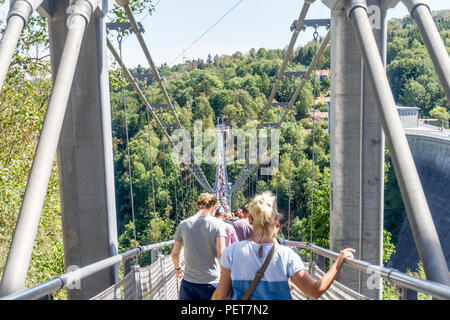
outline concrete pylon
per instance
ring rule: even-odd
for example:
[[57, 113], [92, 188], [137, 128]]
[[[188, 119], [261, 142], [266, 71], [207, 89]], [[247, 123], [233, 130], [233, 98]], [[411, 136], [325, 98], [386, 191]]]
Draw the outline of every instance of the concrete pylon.
[[[342, 1], [327, 1], [322, 1], [331, 8], [331, 65], [330, 142], [330, 180], [331, 184], [330, 205], [330, 249], [336, 251], [349, 247], [357, 250], [355, 257], [376, 265], [382, 265], [383, 250], [384, 162], [385, 138], [376, 107], [376, 102], [371, 89], [368, 77], [364, 68], [362, 57], [356, 36], [351, 22], [348, 18]], [[368, 279], [369, 275], [344, 266], [337, 281], [373, 299], [381, 299], [381, 278], [375, 277]], [[369, 0], [367, 2], [375, 36], [382, 57], [386, 57], [386, 12], [383, 8], [384, 0]]]
[[[66, 269], [73, 270], [111, 256], [117, 254], [117, 231], [115, 201], [113, 157], [107, 60], [106, 33], [103, 17], [108, 8], [108, 0], [103, 0], [102, 9], [98, 8], [92, 16], [83, 41], [58, 147], [58, 157], [61, 194], [64, 251]], [[47, 0], [39, 12], [48, 18], [53, 75], [61, 58], [62, 48], [67, 31], [66, 24], [67, 16], [66, 11], [70, 0]], [[112, 267], [77, 282], [68, 292], [68, 299], [88, 299], [118, 281], [118, 267]]]

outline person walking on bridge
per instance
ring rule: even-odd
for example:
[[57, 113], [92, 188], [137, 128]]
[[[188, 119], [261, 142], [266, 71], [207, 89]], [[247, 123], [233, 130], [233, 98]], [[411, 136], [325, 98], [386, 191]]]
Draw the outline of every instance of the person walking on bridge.
[[[218, 207], [218, 200], [212, 194], [206, 193], [201, 193], [197, 202], [197, 208], [198, 212], [193, 216], [180, 222], [174, 236], [174, 243], [172, 251], [172, 260], [178, 278], [183, 278], [180, 287], [180, 300], [209, 300], [217, 286], [220, 275], [220, 268], [219, 261], [225, 247], [226, 230], [223, 222], [214, 216]], [[180, 254], [182, 246], [184, 246], [184, 251], [185, 271], [180, 264]]]
[[[249, 207], [250, 214], [249, 219], [254, 229], [254, 235], [250, 239], [233, 243], [224, 250], [221, 260], [221, 275], [219, 284], [213, 295], [212, 300], [225, 300], [230, 298], [234, 300], [242, 299], [259, 300], [291, 300], [289, 279], [308, 296], [317, 299], [326, 291], [335, 279], [340, 271], [345, 259], [351, 259], [355, 250], [350, 248], [341, 251], [339, 256], [329, 270], [320, 279], [315, 280], [308, 274], [302, 261], [298, 254], [288, 247], [279, 245], [276, 236], [278, 232], [280, 216], [277, 211], [276, 204], [276, 197], [269, 192], [265, 192], [254, 198]], [[257, 273], [265, 263], [265, 261], [269, 261], [260, 281], [252, 289], [248, 290]]]
[[249, 204], [247, 204], [242, 208], [242, 212], [243, 218], [233, 221], [232, 224], [234, 227], [239, 241], [245, 240], [253, 236], [253, 228], [249, 221]]
[[225, 219], [227, 214], [226, 212], [219, 210], [217, 210], [215, 216], [221, 221], [222, 221], [225, 226], [227, 235], [226, 238], [225, 242], [225, 246], [227, 247], [238, 240], [235, 230], [232, 224], [228, 223], [226, 219]]

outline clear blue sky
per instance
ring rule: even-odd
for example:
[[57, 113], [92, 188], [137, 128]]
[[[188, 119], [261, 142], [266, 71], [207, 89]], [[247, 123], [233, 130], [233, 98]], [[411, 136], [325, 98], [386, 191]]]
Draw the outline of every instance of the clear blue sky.
[[[208, 54], [214, 55], [231, 54], [239, 50], [243, 53], [247, 53], [251, 48], [283, 48], [287, 46], [291, 37], [290, 27], [293, 21], [298, 17], [304, 2], [303, 0], [244, 0], [184, 54], [187, 59], [195, 59], [199, 57], [205, 60]], [[144, 37], [153, 59], [157, 65], [171, 62], [198, 37], [210, 27], [240, 0], [168, 0], [154, 0], [153, 3], [157, 3], [154, 14], [145, 16], [136, 16], [137, 21], [142, 21], [146, 31]], [[129, 67], [134, 67], [138, 64], [147, 67], [147, 62], [133, 34], [123, 42], [124, 52], [124, 60]], [[330, 18], [330, 10], [318, 0], [312, 4], [306, 19]], [[400, 2], [396, 7], [388, 11], [388, 18], [403, 17], [409, 13]], [[450, 9], [450, 4], [448, 0], [428, 0], [432, 10]], [[296, 45], [302, 45], [312, 39], [312, 31], [309, 27], [308, 32], [302, 32], [298, 38]], [[173, 64], [183, 62], [181, 55]], [[321, 33], [326, 32], [325, 28], [321, 28]]]

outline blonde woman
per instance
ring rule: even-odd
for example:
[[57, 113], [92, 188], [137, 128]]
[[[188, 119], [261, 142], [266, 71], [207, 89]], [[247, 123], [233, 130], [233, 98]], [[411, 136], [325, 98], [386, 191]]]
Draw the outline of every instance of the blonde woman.
[[[213, 293], [216, 288], [219, 281], [220, 271], [219, 261], [225, 246], [226, 231], [224, 223], [214, 217], [216, 211], [218, 207], [218, 200], [212, 194], [202, 193], [199, 197], [197, 203], [197, 208], [198, 212], [193, 216], [180, 222], [176, 231], [174, 239], [174, 244], [172, 252], [172, 260], [178, 278], [183, 278], [180, 287], [180, 300], [210, 300]], [[185, 271], [180, 265], [180, 252], [184, 244], [184, 251]]]
[[288, 300], [292, 299], [288, 280], [291, 279], [293, 283], [307, 295], [316, 299], [324, 293], [335, 279], [339, 272], [345, 259], [353, 257], [354, 250], [349, 248], [341, 251], [339, 256], [329, 270], [321, 279], [315, 280], [308, 274], [300, 257], [290, 247], [277, 245], [276, 236], [278, 232], [280, 218], [276, 206], [276, 198], [269, 192], [264, 192], [253, 199], [249, 206], [249, 220], [253, 227], [254, 235], [247, 240], [234, 243], [224, 250], [221, 260], [221, 274], [219, 284], [213, 295], [212, 300], [222, 300], [229, 299], [236, 300], [241, 299], [275, 244], [276, 250], [269, 263], [263, 276], [248, 299], [255, 300]]

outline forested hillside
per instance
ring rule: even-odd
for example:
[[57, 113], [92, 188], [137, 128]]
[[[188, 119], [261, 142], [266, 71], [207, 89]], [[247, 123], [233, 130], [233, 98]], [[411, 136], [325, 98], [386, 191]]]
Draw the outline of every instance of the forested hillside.
[[[203, 129], [213, 128], [218, 116], [223, 116], [232, 127], [255, 129], [273, 85], [273, 78], [281, 63], [284, 55], [284, 50], [266, 50], [262, 48], [257, 50], [253, 49], [246, 55], [238, 52], [231, 56], [209, 57], [207, 61], [197, 60], [172, 67], [162, 66], [161, 71], [166, 80], [165, 84], [168, 92], [178, 110], [178, 115], [185, 128], [192, 130], [194, 120], [202, 120]], [[153, 120], [151, 121], [152, 153], [151, 162], [148, 140], [149, 135], [146, 114], [136, 95], [127, 86], [126, 91], [126, 101], [132, 170], [132, 177], [137, 230], [140, 235], [139, 243], [148, 239], [146, 235], [155, 235], [154, 225], [149, 220], [149, 216], [154, 217], [154, 202], [160, 218], [176, 221], [195, 212], [194, 203], [199, 190], [194, 181], [194, 192], [186, 193], [190, 187], [188, 171], [172, 163], [167, 141], [159, 139], [161, 135]], [[242, 206], [256, 192], [269, 189], [278, 194], [279, 207], [284, 214], [287, 222], [289, 181], [292, 195], [290, 220], [307, 216], [310, 190], [311, 162], [311, 132], [312, 122], [310, 114], [314, 103], [313, 84], [308, 82], [289, 119], [283, 125], [280, 137], [280, 171], [274, 176], [252, 177], [233, 197], [233, 207]], [[120, 85], [112, 89], [113, 131], [115, 146], [116, 179], [118, 210], [120, 214], [120, 231], [130, 221], [131, 215], [125, 128], [122, 91]], [[328, 188], [329, 138], [326, 132], [327, 122], [321, 120], [315, 128], [316, 188]], [[312, 43], [294, 52], [287, 71], [305, 70], [315, 52], [316, 44]], [[154, 83], [141, 82], [150, 103], [155, 104], [166, 103], [159, 89]], [[285, 80], [275, 96], [278, 102], [288, 101], [300, 79], [295, 79], [294, 88], [290, 80]], [[316, 80], [316, 97], [329, 95], [329, 80], [321, 81]], [[232, 161], [228, 166], [229, 180], [234, 181], [242, 165]], [[215, 165], [205, 165], [203, 167], [209, 181], [213, 183], [215, 176]], [[270, 109], [266, 122], [276, 122], [283, 110]], [[159, 113], [165, 125], [175, 122], [168, 111]], [[317, 68], [329, 68], [329, 49]], [[178, 207], [187, 193], [190, 201], [182, 210]], [[134, 74], [145, 74], [150, 71], [138, 66]], [[317, 201], [317, 207], [327, 208], [327, 202]], [[162, 220], [161, 224], [168, 224], [169, 220]], [[324, 105], [317, 103], [318, 108]]]
[[[178, 115], [185, 128], [192, 130], [193, 120], [202, 120], [203, 128], [212, 128], [217, 116], [225, 116], [230, 126], [244, 128], [255, 127], [273, 86], [274, 77], [284, 56], [284, 50], [268, 50], [262, 48], [250, 50], [245, 56], [240, 51], [230, 56], [209, 56], [206, 61], [199, 59], [173, 66], [161, 65], [160, 72], [164, 75], [168, 92], [178, 109]], [[329, 96], [329, 79], [322, 81], [317, 80], [315, 96], [312, 81], [307, 84], [295, 105], [295, 110], [283, 125], [280, 136], [280, 170], [273, 176], [253, 177], [233, 196], [233, 207], [241, 206], [256, 192], [269, 189], [278, 195], [278, 205], [285, 218], [283, 233], [300, 240], [309, 234], [309, 220], [310, 206], [312, 153], [311, 146], [312, 110], [315, 101], [317, 110], [326, 108], [320, 101]], [[167, 152], [167, 142], [157, 139], [158, 129], [152, 124], [155, 133], [152, 137], [152, 165], [149, 160], [148, 141], [148, 128], [143, 105], [139, 104], [137, 97], [128, 86], [126, 104], [128, 111], [133, 179], [144, 191], [136, 195], [137, 229], [141, 235], [155, 234], [148, 222], [148, 214], [153, 211], [153, 201], [159, 209], [159, 216], [178, 221], [181, 213], [187, 215], [193, 213], [195, 196], [199, 190], [194, 183], [195, 192], [189, 195], [190, 204], [186, 205], [188, 214], [175, 208], [187, 190], [186, 184], [180, 185], [180, 179], [186, 182], [187, 171], [173, 165]], [[422, 117], [432, 116], [448, 119], [449, 106], [420, 35], [412, 18], [390, 20], [388, 28], [387, 72], [398, 105], [418, 106]], [[329, 137], [326, 131], [327, 121], [320, 121], [315, 131], [315, 160], [314, 241], [326, 246], [328, 242], [329, 154]], [[120, 87], [113, 87], [113, 128], [117, 143], [116, 150], [117, 187], [121, 230], [130, 219], [129, 185], [126, 156], [123, 104]], [[405, 212], [389, 156], [386, 150], [386, 186], [385, 195], [386, 207], [385, 228], [392, 233], [395, 242], [399, 224]], [[293, 52], [286, 71], [301, 71], [306, 69], [314, 55], [316, 44], [312, 42]], [[437, 26], [450, 51], [449, 10], [435, 13]], [[141, 83], [151, 104], [164, 104], [165, 100], [156, 84], [147, 81]], [[291, 95], [300, 80], [296, 79], [293, 88], [290, 80], [284, 80], [274, 99], [279, 102], [289, 101]], [[231, 163], [228, 168], [229, 178], [232, 183], [242, 165]], [[329, 69], [329, 46], [316, 69]], [[204, 169], [210, 182], [215, 180], [215, 166], [203, 165]], [[280, 110], [270, 109], [266, 122], [276, 122], [279, 116]], [[140, 66], [133, 71], [136, 76], [150, 73], [149, 69]], [[170, 113], [160, 113], [164, 123], [174, 123]], [[154, 186], [150, 187], [150, 165], [154, 167], [153, 180]], [[289, 207], [289, 184], [293, 196]]]
[[[120, 71], [112, 69], [110, 82], [117, 213], [120, 251], [133, 246], [133, 231], [135, 227], [139, 245], [172, 238], [176, 223], [195, 212], [196, 198], [202, 190], [186, 169], [172, 161], [169, 145], [130, 86], [120, 86]], [[284, 49], [270, 50], [258, 48], [245, 53], [238, 52], [229, 56], [209, 56], [206, 61], [199, 59], [172, 66], [163, 65], [159, 68], [165, 79], [165, 86], [177, 109], [178, 116], [186, 129], [193, 131], [193, 120], [202, 120], [203, 129], [213, 128], [218, 116], [224, 116], [231, 126], [247, 129], [256, 127], [284, 55]], [[45, 25], [41, 19], [37, 19], [27, 32], [25, 39], [20, 45], [13, 61], [14, 68], [9, 72], [0, 103], [0, 276], [3, 270], [36, 145], [51, 89], [48, 57], [34, 54], [35, 45], [42, 53], [48, 46]], [[309, 241], [309, 225], [312, 159], [312, 110], [326, 111], [326, 105], [322, 101], [329, 99], [329, 79], [307, 83], [287, 120], [280, 129], [280, 170], [273, 176], [252, 176], [233, 197], [233, 207], [243, 206], [257, 191], [270, 190], [278, 196], [278, 205], [283, 217], [282, 235], [293, 239]], [[387, 71], [397, 104], [419, 106], [421, 116], [432, 116], [448, 122], [450, 109], [418, 30], [412, 20], [408, 17], [389, 22], [388, 36]], [[64, 272], [58, 176], [55, 162], [29, 273], [28, 286], [48, 279]], [[326, 120], [317, 120], [314, 135], [314, 181], [313, 242], [328, 247], [329, 217], [329, 139]], [[385, 171], [385, 229], [392, 233], [394, 243], [404, 211], [396, 180], [387, 152]], [[312, 42], [294, 51], [286, 71], [304, 71], [311, 61], [317, 45]], [[450, 11], [434, 13], [438, 28], [450, 53]], [[165, 104], [164, 99], [157, 85], [150, 80], [139, 83], [151, 104]], [[284, 80], [275, 97], [278, 102], [289, 101], [292, 92], [300, 80], [296, 79], [293, 85], [290, 80]], [[136, 227], [132, 222], [128, 160], [131, 164]], [[215, 178], [215, 165], [203, 163], [202, 167], [211, 185]], [[230, 182], [234, 181], [242, 165], [237, 163], [229, 163], [228, 170]], [[329, 46], [316, 69], [329, 69]], [[169, 112], [159, 111], [160, 118], [166, 125], [175, 122]], [[280, 110], [270, 109], [266, 122], [275, 122], [280, 115]], [[135, 75], [150, 73], [148, 68], [141, 66], [132, 71]], [[126, 138], [124, 103], [127, 109], [128, 143]], [[388, 257], [393, 248], [386, 246]], [[127, 142], [130, 150], [130, 160], [127, 151]]]

